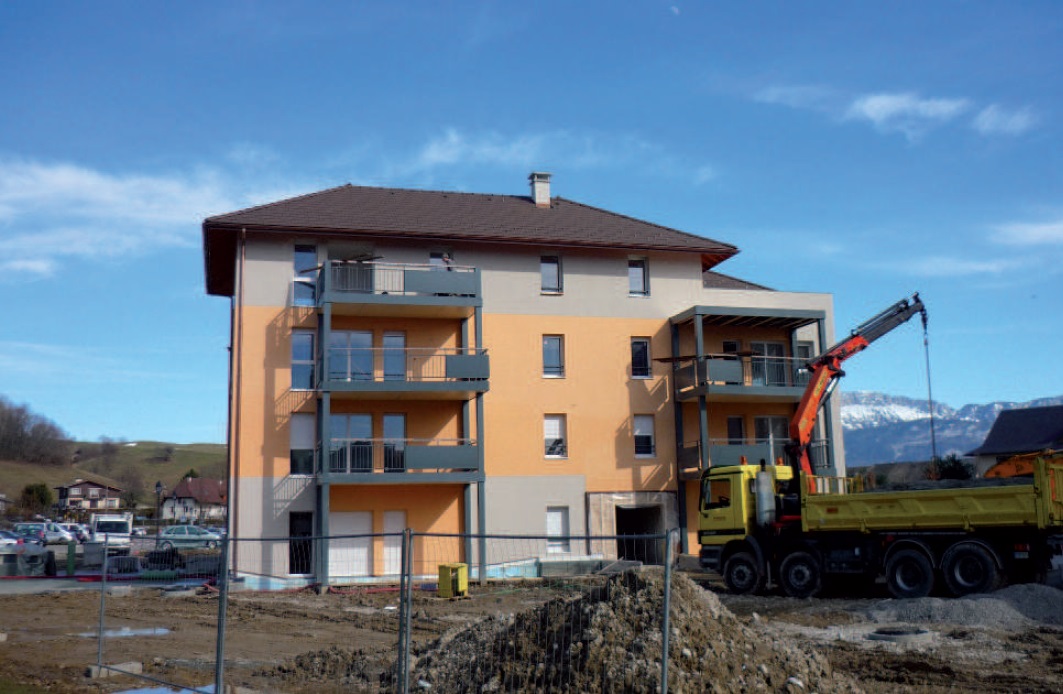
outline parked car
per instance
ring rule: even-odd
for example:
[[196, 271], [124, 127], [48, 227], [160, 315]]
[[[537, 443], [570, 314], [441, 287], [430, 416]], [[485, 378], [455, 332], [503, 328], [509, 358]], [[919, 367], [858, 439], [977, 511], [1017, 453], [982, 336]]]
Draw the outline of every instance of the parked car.
[[17, 523], [14, 527], [14, 532], [32, 537], [34, 534], [43, 539], [45, 544], [62, 543], [66, 543], [75, 539], [73, 535], [56, 523], [50, 521], [30, 522]]
[[21, 523], [15, 525], [11, 532], [22, 538], [25, 542], [29, 542], [43, 546], [46, 542], [46, 537], [43, 524], [37, 523]]
[[89, 530], [85, 526], [78, 523], [61, 523], [60, 526], [72, 535], [80, 544], [88, 541], [90, 534]]
[[54, 554], [34, 539], [28, 539], [17, 533], [10, 531], [0, 530], [0, 576], [38, 576], [42, 575], [55, 576], [57, 571]]
[[158, 535], [158, 544], [161, 549], [178, 548], [214, 548], [218, 546], [221, 540], [221, 536], [198, 526], [186, 525], [180, 525], [167, 528]]
[[138, 526], [133, 528], [131, 534], [134, 536], [147, 536], [147, 530], [143, 527]]

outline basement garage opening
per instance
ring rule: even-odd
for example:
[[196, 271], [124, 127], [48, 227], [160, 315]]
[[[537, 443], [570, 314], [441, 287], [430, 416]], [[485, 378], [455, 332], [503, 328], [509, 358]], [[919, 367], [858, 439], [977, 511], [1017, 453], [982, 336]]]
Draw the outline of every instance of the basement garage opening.
[[[621, 536], [658, 534], [665, 532], [661, 505], [628, 507], [617, 505], [616, 510], [616, 523], [617, 535]], [[621, 537], [617, 539], [617, 554], [619, 559], [639, 561], [645, 564], [663, 564], [665, 557], [663, 540], [629, 539]]]

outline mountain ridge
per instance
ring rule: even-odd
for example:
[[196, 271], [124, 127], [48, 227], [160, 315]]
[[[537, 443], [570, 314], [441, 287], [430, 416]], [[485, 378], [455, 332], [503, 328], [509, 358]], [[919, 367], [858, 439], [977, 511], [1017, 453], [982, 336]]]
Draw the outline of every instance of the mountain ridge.
[[[930, 408], [927, 401], [871, 391], [855, 391], [841, 393], [841, 417], [845, 440], [846, 460], [848, 467], [859, 467], [880, 463], [929, 460], [932, 455], [930, 428]], [[998, 401], [982, 404], [967, 404], [957, 408], [938, 402], [933, 403], [935, 434], [938, 455], [963, 454], [981, 445], [1000, 411], [1063, 404], [1062, 395], [1021, 402]]]

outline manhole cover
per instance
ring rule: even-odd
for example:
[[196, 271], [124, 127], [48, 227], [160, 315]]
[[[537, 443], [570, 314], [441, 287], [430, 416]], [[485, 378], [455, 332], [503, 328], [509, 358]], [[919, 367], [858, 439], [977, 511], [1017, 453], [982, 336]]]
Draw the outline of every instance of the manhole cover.
[[930, 639], [932, 635], [930, 631], [916, 627], [882, 627], [867, 635], [867, 639], [876, 640], [889, 641], [901, 643], [907, 643], [925, 641]]

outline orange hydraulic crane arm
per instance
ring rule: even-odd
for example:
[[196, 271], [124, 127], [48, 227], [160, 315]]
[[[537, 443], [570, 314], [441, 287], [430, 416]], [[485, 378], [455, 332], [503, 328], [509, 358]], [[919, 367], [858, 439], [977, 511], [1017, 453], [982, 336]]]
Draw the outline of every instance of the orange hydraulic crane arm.
[[927, 326], [928, 318], [925, 306], [916, 292], [910, 299], [903, 299], [855, 328], [848, 337], [834, 345], [808, 363], [807, 368], [810, 373], [810, 379], [803, 396], [791, 421], [789, 432], [791, 440], [787, 450], [797, 479], [799, 470], [812, 475], [812, 467], [808, 452], [818, 414], [823, 402], [835, 388], [839, 379], [846, 374], [841, 368], [842, 363], [917, 314], [921, 315], [924, 331]]

